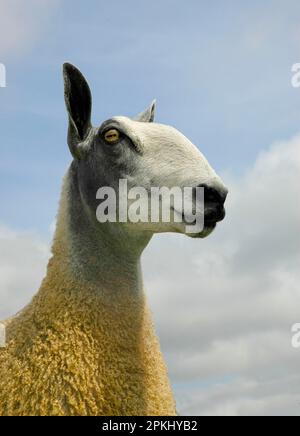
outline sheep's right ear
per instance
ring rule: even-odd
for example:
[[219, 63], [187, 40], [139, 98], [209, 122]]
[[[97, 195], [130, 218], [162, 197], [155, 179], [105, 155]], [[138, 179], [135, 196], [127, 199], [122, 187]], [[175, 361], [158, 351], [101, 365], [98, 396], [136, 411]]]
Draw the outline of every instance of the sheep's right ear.
[[145, 110], [137, 115], [134, 119], [135, 121], [146, 122], [150, 122], [148, 123], [154, 122], [155, 113], [156, 107], [156, 100], [153, 100], [149, 107]]
[[92, 98], [90, 89], [84, 77], [76, 67], [66, 62], [63, 66], [64, 88], [64, 94], [66, 106], [69, 118], [68, 143], [71, 152], [74, 157], [78, 158], [82, 157], [85, 149], [87, 148], [85, 142], [92, 128], [91, 121]]

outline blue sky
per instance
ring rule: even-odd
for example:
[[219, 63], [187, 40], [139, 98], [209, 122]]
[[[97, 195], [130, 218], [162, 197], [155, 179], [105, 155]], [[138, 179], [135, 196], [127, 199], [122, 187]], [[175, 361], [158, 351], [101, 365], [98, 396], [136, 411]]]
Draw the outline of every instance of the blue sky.
[[[18, 229], [35, 230], [46, 233], [55, 216], [62, 175], [70, 159], [66, 143], [66, 119], [63, 98], [61, 64], [67, 60], [75, 64], [84, 72], [91, 86], [94, 100], [93, 118], [95, 125], [114, 114], [133, 115], [141, 110], [156, 96], [158, 102], [157, 121], [174, 125], [196, 143], [217, 170], [239, 175], [252, 165], [259, 151], [277, 140], [290, 137], [300, 130], [300, 91], [291, 88], [291, 65], [300, 60], [300, 4], [296, 1], [284, 1], [222, 2], [165, 0], [161, 2], [139, 2], [135, 0], [106, 2], [92, 0], [88, 2], [64, 0], [37, 2], [31, 0], [27, 5], [27, 11], [19, 4], [20, 15], [24, 12], [25, 25], [31, 33], [27, 42], [26, 27], [19, 37], [25, 41], [7, 48], [0, 45], [0, 61], [7, 66], [7, 89], [0, 88], [1, 153], [0, 169], [1, 221]], [[11, 22], [8, 32], [15, 35], [18, 23]], [[1, 36], [9, 39], [11, 34]]]

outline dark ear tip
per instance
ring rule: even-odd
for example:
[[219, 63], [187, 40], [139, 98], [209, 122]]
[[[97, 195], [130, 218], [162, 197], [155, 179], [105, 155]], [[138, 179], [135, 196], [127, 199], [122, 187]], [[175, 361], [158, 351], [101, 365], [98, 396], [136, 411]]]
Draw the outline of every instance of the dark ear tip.
[[70, 76], [77, 77], [81, 79], [85, 79], [84, 78], [82, 74], [79, 69], [72, 64], [67, 62], [63, 64], [63, 72], [64, 76]]
[[88, 93], [90, 93], [90, 91], [86, 80], [80, 70], [72, 64], [67, 62], [63, 64], [63, 76], [66, 84], [71, 81], [72, 82], [76, 81], [74, 82], [80, 83], [85, 86]]
[[67, 62], [63, 64], [63, 73], [65, 74], [69, 74], [75, 71], [77, 71], [77, 68], [73, 65], [70, 63]]

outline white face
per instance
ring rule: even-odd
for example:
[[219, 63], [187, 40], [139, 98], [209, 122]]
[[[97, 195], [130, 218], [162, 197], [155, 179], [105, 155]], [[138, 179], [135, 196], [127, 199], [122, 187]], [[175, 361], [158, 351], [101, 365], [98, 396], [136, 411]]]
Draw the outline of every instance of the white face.
[[[119, 132], [123, 139], [122, 144], [123, 148], [128, 138], [136, 148], [135, 154], [121, 153], [117, 159], [122, 167], [127, 164], [134, 169], [130, 174], [126, 174], [129, 189], [135, 187], [144, 187], [149, 193], [152, 187], [182, 188], [195, 188], [201, 186], [206, 186], [218, 193], [220, 198], [207, 205], [211, 214], [211, 208], [220, 209], [209, 222], [201, 233], [192, 236], [205, 237], [213, 231], [217, 222], [224, 218], [223, 205], [227, 194], [227, 190], [222, 181], [196, 146], [181, 133], [173, 127], [157, 123], [136, 121], [126, 117], [121, 116], [113, 118], [101, 126], [99, 131], [100, 135], [111, 130]], [[173, 214], [169, 223], [151, 223], [149, 209], [149, 222], [136, 223], [135, 226], [155, 233], [160, 232], [175, 232], [186, 233], [186, 222], [175, 222]], [[190, 209], [195, 210], [195, 198], [191, 196], [185, 200], [191, 202]]]
[[142, 155], [137, 168], [136, 183], [139, 177], [143, 187], [149, 181], [156, 183], [156, 186], [165, 186], [169, 187], [176, 186], [196, 186], [203, 183], [213, 186], [217, 189], [226, 189], [218, 176], [198, 148], [181, 133], [176, 129], [170, 126], [156, 123], [147, 123], [132, 120], [126, 117], [114, 117], [112, 120], [121, 132], [125, 133], [140, 148]]

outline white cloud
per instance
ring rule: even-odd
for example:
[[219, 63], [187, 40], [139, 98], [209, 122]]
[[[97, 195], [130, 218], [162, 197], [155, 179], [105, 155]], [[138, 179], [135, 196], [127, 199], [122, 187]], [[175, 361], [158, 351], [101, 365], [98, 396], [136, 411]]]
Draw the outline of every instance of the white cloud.
[[[254, 166], [240, 179], [231, 181], [227, 178], [230, 189], [227, 218], [212, 236], [204, 240], [194, 240], [183, 236], [169, 235], [154, 238], [144, 256], [144, 268], [147, 287], [163, 348], [168, 361], [171, 378], [175, 388], [180, 414], [213, 415], [300, 414], [300, 376], [299, 371], [300, 351], [291, 347], [291, 326], [300, 320], [299, 264], [300, 258], [300, 209], [298, 204], [300, 196], [300, 136], [288, 142], [276, 144], [259, 156]], [[48, 245], [35, 236], [17, 233], [0, 226], [0, 317], [8, 316], [26, 304], [37, 289], [44, 273], [48, 256]]]
[[41, 32], [43, 32], [48, 22], [51, 22], [52, 14], [60, 0], [0, 0], [0, 56], [3, 63], [6, 59], [23, 53], [35, 43]]
[[192, 389], [182, 402], [182, 413], [201, 415], [227, 416], [288, 415], [299, 415], [299, 390], [300, 376], [290, 376], [282, 373], [281, 376], [273, 379], [263, 378], [258, 377], [258, 380], [242, 378], [232, 379], [226, 382], [216, 382], [208, 387], [204, 387], [200, 390]]

